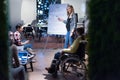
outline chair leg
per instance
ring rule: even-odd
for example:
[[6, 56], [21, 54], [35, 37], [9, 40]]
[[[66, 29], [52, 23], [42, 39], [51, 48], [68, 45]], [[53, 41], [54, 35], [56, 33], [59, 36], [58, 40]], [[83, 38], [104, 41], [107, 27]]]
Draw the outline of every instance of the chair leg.
[[27, 64], [23, 65], [25, 69], [26, 72], [27, 70], [27, 65], [25, 65]]
[[31, 60], [30, 65], [32, 72], [33, 70], [33, 65]]

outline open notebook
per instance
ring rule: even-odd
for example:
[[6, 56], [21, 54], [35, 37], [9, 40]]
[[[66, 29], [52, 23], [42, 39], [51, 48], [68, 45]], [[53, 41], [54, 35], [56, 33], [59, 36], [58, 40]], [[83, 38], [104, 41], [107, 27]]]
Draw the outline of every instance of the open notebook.
[[28, 57], [28, 52], [26, 51], [19, 51], [18, 53], [18, 57], [20, 61], [20, 64], [24, 64], [23, 65], [27, 63]]

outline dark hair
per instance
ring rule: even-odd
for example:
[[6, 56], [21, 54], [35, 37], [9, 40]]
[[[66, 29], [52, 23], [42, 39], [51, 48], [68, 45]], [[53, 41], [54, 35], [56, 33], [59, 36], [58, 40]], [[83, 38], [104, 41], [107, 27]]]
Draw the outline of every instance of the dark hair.
[[16, 27], [16, 29], [18, 29], [22, 27], [22, 24], [17, 24]]
[[80, 28], [76, 28], [77, 32], [81, 35], [85, 34], [84, 33], [84, 27], [78, 27]]
[[31, 24], [28, 24], [28, 26], [31, 26]]
[[82, 35], [81, 36], [81, 39], [84, 40], [85, 40], [84, 29], [84, 27], [80, 27], [75, 30], [79, 33], [78, 34]]

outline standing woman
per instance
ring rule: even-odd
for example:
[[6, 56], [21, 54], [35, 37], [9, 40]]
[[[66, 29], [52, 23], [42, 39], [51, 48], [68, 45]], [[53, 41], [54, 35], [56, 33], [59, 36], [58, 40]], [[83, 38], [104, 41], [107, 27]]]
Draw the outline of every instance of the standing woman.
[[73, 41], [73, 36], [72, 38], [73, 32], [77, 24], [77, 18], [75, 12], [74, 14], [74, 9], [72, 5], [68, 5], [67, 8], [67, 16], [68, 16], [67, 20], [64, 20], [60, 18], [58, 18], [58, 20], [63, 22], [67, 25], [66, 26], [67, 31], [65, 39], [64, 48], [68, 48], [68, 46], [72, 45]]

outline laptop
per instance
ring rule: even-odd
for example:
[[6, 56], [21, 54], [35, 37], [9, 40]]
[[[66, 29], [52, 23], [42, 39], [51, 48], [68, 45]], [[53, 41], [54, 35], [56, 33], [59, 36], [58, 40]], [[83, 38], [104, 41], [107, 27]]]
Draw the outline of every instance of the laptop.
[[23, 65], [27, 64], [28, 58], [28, 52], [26, 51], [18, 51], [18, 57], [21, 65], [22, 64]]

